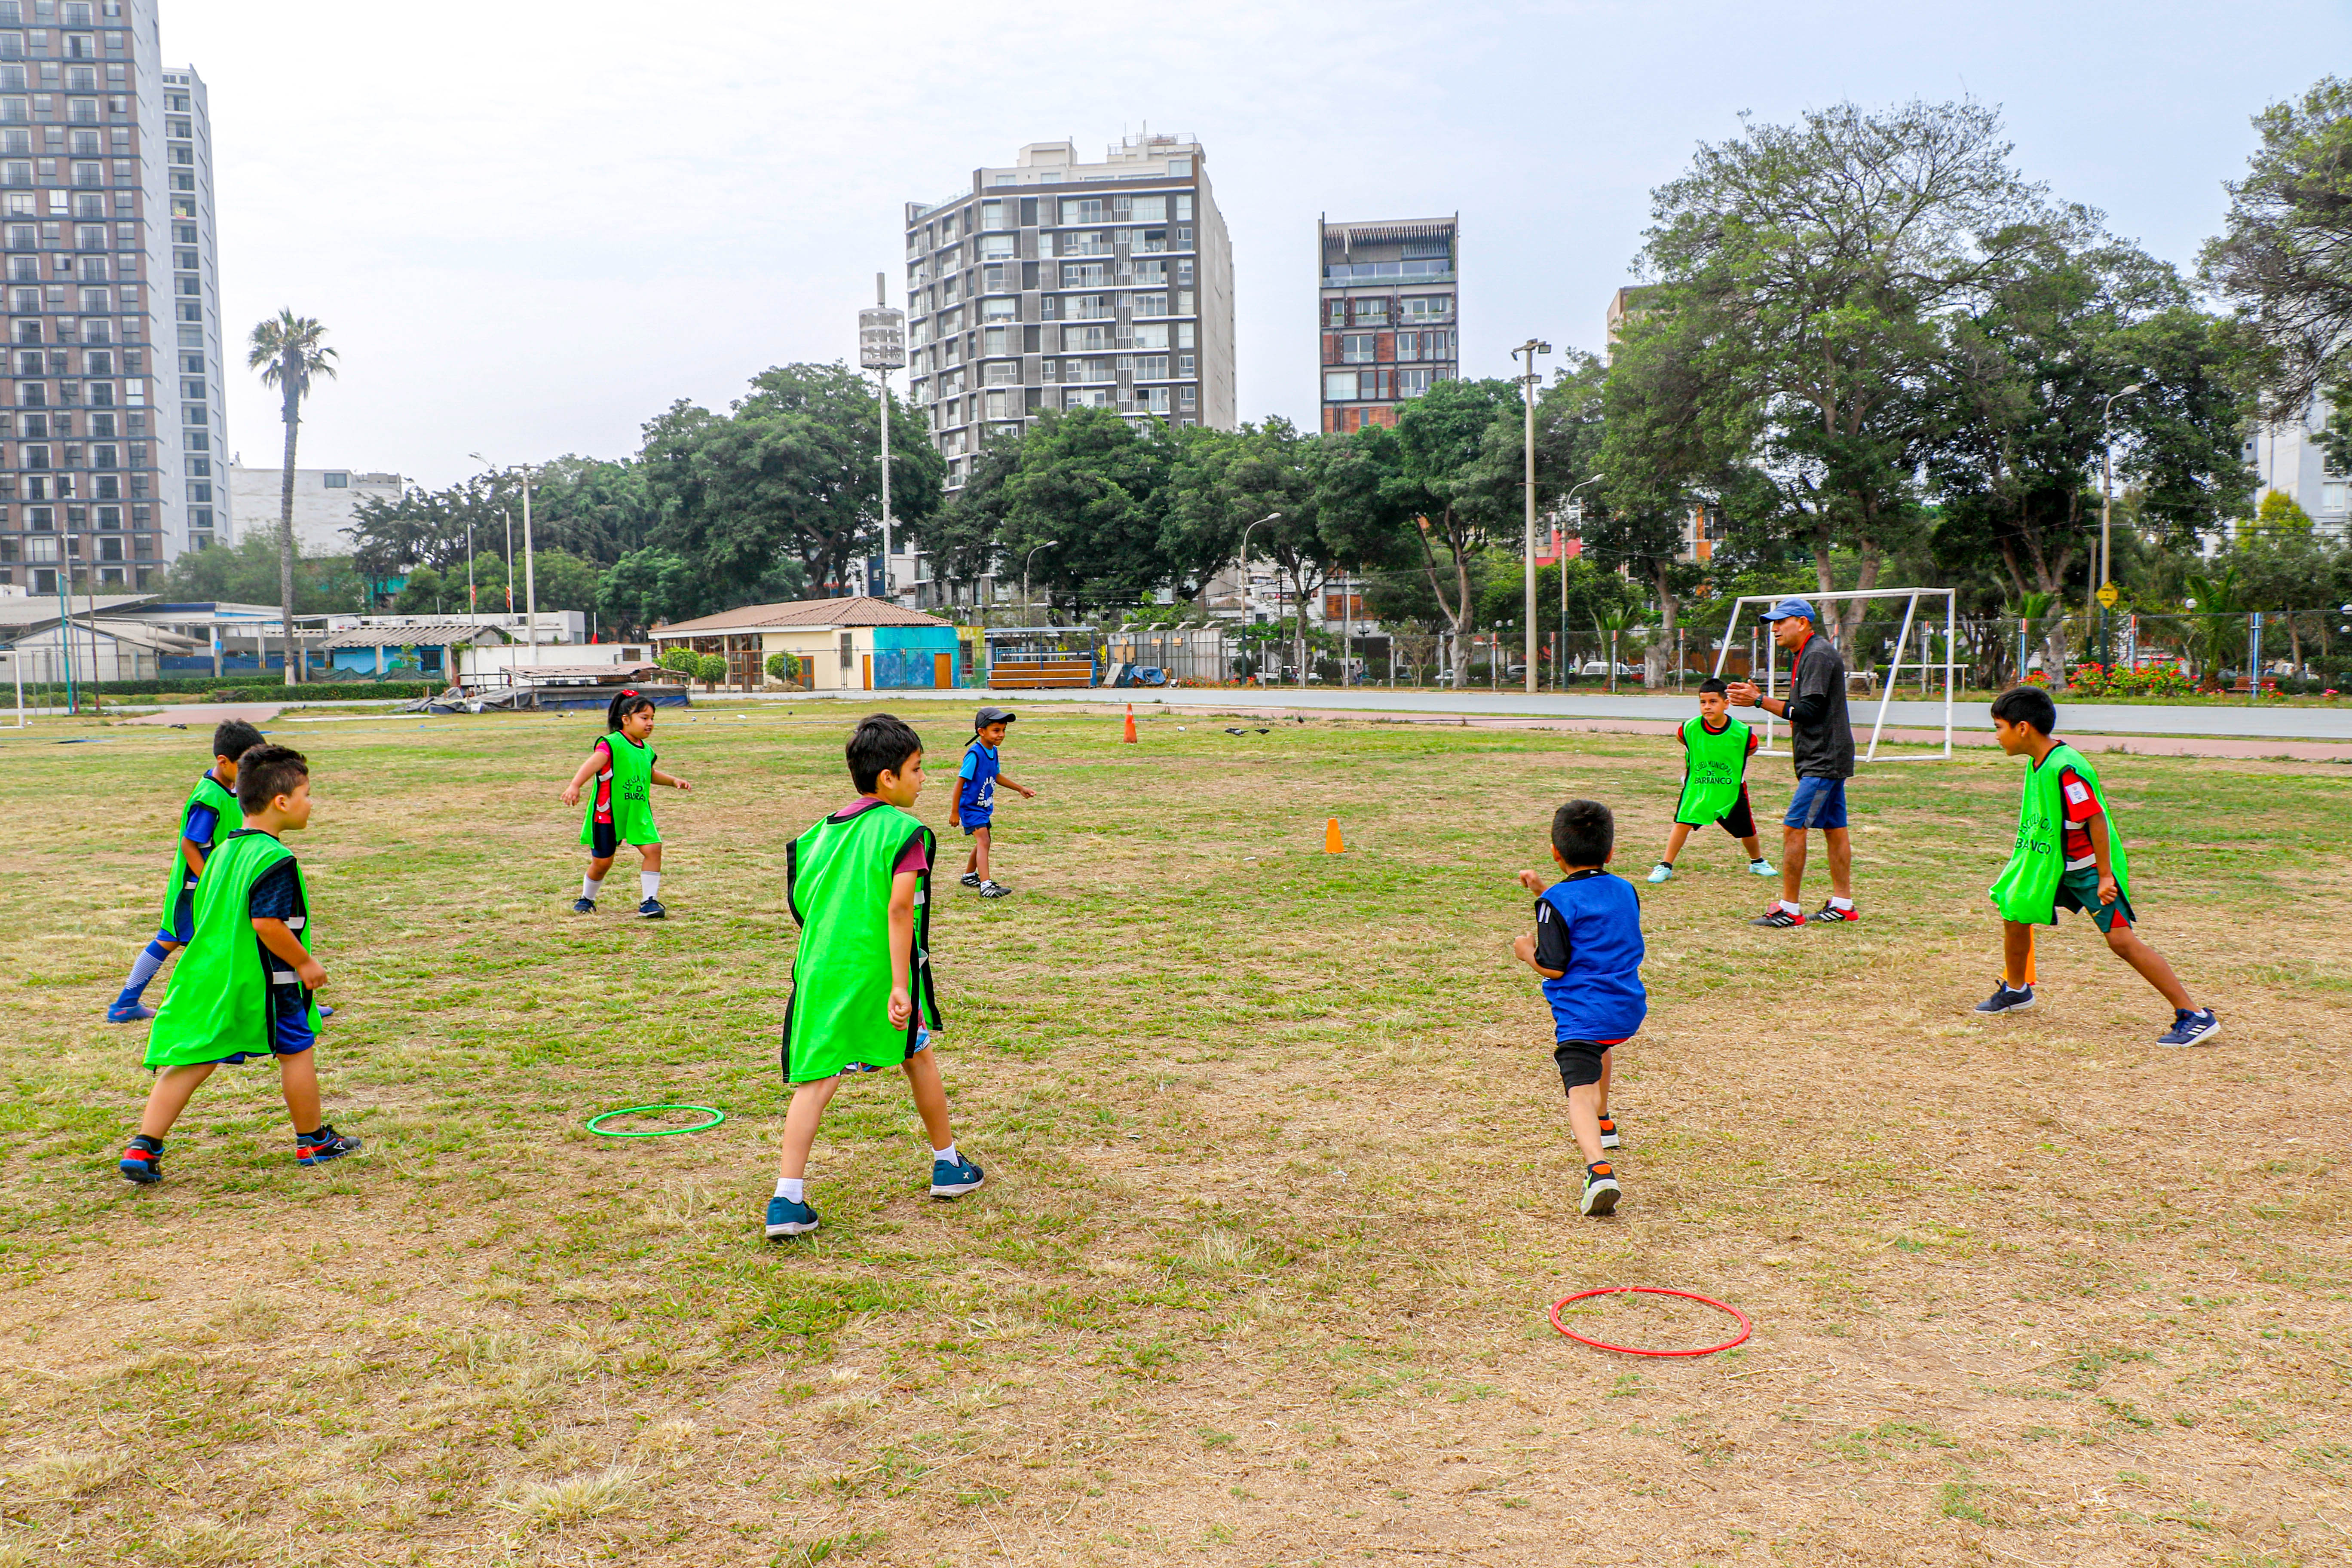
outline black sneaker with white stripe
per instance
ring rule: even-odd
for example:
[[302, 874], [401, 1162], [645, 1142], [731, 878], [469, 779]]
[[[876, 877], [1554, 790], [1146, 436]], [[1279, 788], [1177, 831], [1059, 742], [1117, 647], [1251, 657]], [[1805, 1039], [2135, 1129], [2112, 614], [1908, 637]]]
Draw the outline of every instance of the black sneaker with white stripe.
[[1974, 1010], [1977, 1014], [1989, 1016], [2020, 1013], [2032, 1009], [2037, 1001], [2031, 983], [2020, 990], [2009, 986], [2004, 979], [1988, 999], [1977, 1005]]

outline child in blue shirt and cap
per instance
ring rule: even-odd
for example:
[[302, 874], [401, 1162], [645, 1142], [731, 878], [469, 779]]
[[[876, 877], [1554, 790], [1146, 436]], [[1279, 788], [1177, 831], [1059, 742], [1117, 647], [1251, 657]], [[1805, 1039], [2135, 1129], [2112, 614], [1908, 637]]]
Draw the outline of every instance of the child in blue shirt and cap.
[[983, 898], [1002, 898], [1012, 890], [991, 879], [992, 825], [995, 785], [1000, 783], [1030, 799], [1035, 793], [1002, 773], [999, 751], [1010, 723], [1017, 717], [1010, 710], [992, 706], [980, 709], [974, 718], [974, 735], [964, 754], [949, 818], [950, 826], [960, 826], [973, 841], [961, 885], [977, 889]]
[[1588, 1168], [1579, 1210], [1591, 1217], [1610, 1215], [1622, 1195], [1607, 1152], [1620, 1143], [1607, 1104], [1613, 1049], [1634, 1035], [1646, 1016], [1646, 994], [1639, 972], [1644, 957], [1638, 894], [1632, 885], [1603, 868], [1613, 855], [1613, 817], [1606, 805], [1573, 799], [1558, 808], [1551, 825], [1551, 854], [1565, 878], [1549, 884], [1538, 870], [1521, 871], [1517, 880], [1537, 895], [1537, 930], [1516, 940], [1514, 954], [1539, 975], [1555, 1020], [1555, 1058], [1567, 1093], [1570, 1127]]

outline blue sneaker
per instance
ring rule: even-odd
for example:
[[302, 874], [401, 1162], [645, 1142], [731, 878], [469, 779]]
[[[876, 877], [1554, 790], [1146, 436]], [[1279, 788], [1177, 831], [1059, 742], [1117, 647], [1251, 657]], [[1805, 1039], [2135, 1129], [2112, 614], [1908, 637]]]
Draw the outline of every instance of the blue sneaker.
[[118, 1001], [108, 1008], [105, 1021], [110, 1024], [124, 1025], [151, 1020], [155, 1016], [154, 1011], [136, 1003], [126, 1005]]
[[1655, 864], [1647, 876], [1647, 881], [1652, 884], [1662, 884], [1670, 879], [1675, 872], [1670, 863], [1660, 862]]
[[572, 912], [586, 915], [595, 913], [595, 904], [593, 900], [583, 896], [575, 900], [572, 907]]
[[125, 1179], [139, 1184], [151, 1184], [162, 1180], [161, 1158], [164, 1141], [142, 1134], [134, 1137], [121, 1157], [119, 1169]]
[[2031, 984], [2021, 989], [2011, 989], [2004, 979], [1988, 999], [1977, 1005], [1974, 1011], [1980, 1015], [1999, 1015], [2025, 1012], [2033, 1008], [2037, 1001]]
[[320, 1165], [358, 1152], [362, 1146], [362, 1140], [339, 1133], [329, 1124], [323, 1124], [311, 1134], [298, 1134], [296, 1148], [297, 1162], [306, 1167]]
[[2209, 1008], [2195, 1011], [2176, 1009], [2176, 1020], [2172, 1028], [2158, 1039], [2157, 1044], [2166, 1047], [2189, 1047], [2205, 1043], [2220, 1032], [2221, 1026], [2212, 1010]]
[[815, 1211], [804, 1202], [798, 1202], [779, 1194], [771, 1197], [765, 1212], [764, 1231], [765, 1238], [775, 1239], [804, 1234], [817, 1230], [820, 1222]]
[[318, 1010], [322, 1020], [330, 1018], [335, 1016], [335, 1008], [330, 1005], [320, 1005]]
[[666, 919], [666, 907], [654, 898], [646, 897], [642, 900], [635, 912], [641, 918], [655, 920]]
[[933, 1163], [930, 1194], [935, 1198], [950, 1199], [961, 1196], [978, 1189], [985, 1181], [984, 1173], [976, 1164], [959, 1155], [954, 1161], [936, 1160]]

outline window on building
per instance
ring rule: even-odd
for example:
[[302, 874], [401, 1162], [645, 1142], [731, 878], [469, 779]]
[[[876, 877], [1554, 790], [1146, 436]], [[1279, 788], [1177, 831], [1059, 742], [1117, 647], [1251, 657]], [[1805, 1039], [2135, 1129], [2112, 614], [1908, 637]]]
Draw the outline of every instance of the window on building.
[[1008, 202], [1002, 200], [987, 200], [981, 204], [981, 228], [984, 231], [995, 231], [1010, 229], [1013, 226]]
[[1354, 321], [1360, 324], [1385, 324], [1389, 319], [1389, 301], [1384, 298], [1366, 298], [1353, 300]]
[[1428, 391], [1432, 383], [1433, 372], [1426, 368], [1404, 368], [1394, 372], [1396, 395], [1401, 398], [1417, 397]]
[[1326, 372], [1324, 399], [1329, 402], [1353, 401], [1358, 395], [1359, 372]]
[[1401, 301], [1403, 319], [1409, 322], [1446, 321], [1451, 319], [1453, 309], [1452, 296], [1433, 296], [1430, 297], [1407, 297]]
[[350, 488], [350, 477], [348, 472], [328, 472], [323, 477], [324, 489], [344, 489]]
[[1019, 303], [1017, 297], [1003, 296], [986, 299], [981, 302], [979, 315], [982, 321], [1018, 320]]
[[1133, 374], [1137, 380], [1164, 380], [1170, 376], [1170, 358], [1164, 354], [1147, 354], [1135, 357]]
[[983, 235], [978, 242], [978, 255], [984, 259], [1005, 259], [1015, 256], [1015, 237], [1009, 233]]
[[1347, 333], [1340, 336], [1340, 363], [1369, 363], [1374, 362], [1377, 333]]
[[1167, 262], [1163, 259], [1149, 258], [1135, 261], [1132, 268], [1134, 283], [1139, 287], [1156, 288], [1165, 286], [1168, 277]]
[[1062, 226], [1072, 226], [1101, 223], [1107, 215], [1103, 198], [1096, 197], [1082, 198], [1062, 198], [1059, 203], [1059, 221]]
[[1168, 296], [1161, 292], [1137, 293], [1133, 298], [1132, 315], [1138, 318], [1165, 316], [1168, 312]]
[[1101, 288], [1110, 281], [1108, 264], [1099, 262], [1088, 263], [1064, 263], [1061, 268], [1061, 286], [1065, 289]]
[[1170, 345], [1170, 327], [1167, 322], [1152, 324], [1137, 324], [1133, 330], [1133, 346], [1139, 350], [1167, 349]]

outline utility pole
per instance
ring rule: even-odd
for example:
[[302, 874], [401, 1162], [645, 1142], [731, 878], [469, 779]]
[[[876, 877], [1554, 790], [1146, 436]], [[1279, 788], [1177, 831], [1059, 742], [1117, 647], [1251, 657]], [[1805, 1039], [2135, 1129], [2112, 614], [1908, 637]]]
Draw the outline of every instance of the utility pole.
[[890, 448], [887, 381], [890, 371], [907, 364], [904, 312], [887, 307], [887, 274], [877, 271], [877, 307], [859, 311], [859, 335], [861, 367], [877, 372], [880, 437], [880, 504], [882, 519], [883, 598], [896, 601], [890, 576], [892, 551], [892, 522], [890, 495]]
[[1538, 377], [1536, 357], [1552, 352], [1549, 344], [1532, 338], [1512, 352], [1514, 359], [1526, 356], [1523, 374], [1525, 426], [1524, 437], [1524, 624], [1526, 693], [1532, 696], [1537, 690], [1537, 635], [1535, 536], [1536, 493], [1534, 440], [1534, 404]]
[[2102, 426], [2103, 449], [2102, 465], [2102, 500], [2099, 571], [2097, 574], [2098, 622], [2101, 631], [2102, 662], [2108, 662], [2108, 617], [2105, 601], [2112, 576], [2111, 550], [2112, 458], [2111, 418], [2113, 403], [2119, 398], [2142, 390], [2144, 384], [2133, 384], [2106, 397], [2103, 405]]

